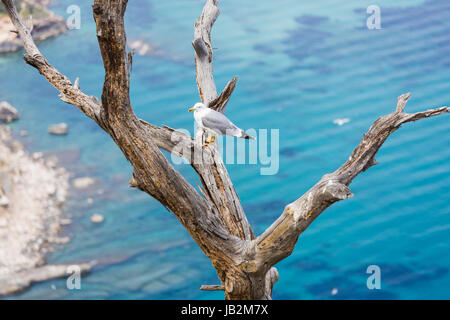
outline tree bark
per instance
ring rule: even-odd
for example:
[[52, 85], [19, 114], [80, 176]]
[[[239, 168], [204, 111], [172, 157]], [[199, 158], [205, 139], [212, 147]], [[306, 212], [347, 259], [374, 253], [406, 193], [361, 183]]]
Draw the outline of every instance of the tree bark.
[[[225, 299], [270, 299], [273, 287], [279, 277], [275, 264], [290, 255], [300, 234], [331, 204], [352, 197], [348, 186], [357, 175], [376, 164], [375, 155], [389, 135], [405, 123], [449, 112], [449, 107], [444, 107], [411, 114], [403, 112], [410, 94], [400, 96], [396, 110], [392, 113], [376, 120], [347, 161], [337, 171], [326, 175], [300, 198], [286, 206], [281, 216], [261, 235], [255, 236], [243, 210], [238, 196], [215, 143], [203, 148], [205, 133], [198, 129], [195, 139], [168, 127], [159, 127], [137, 118], [133, 111], [129, 95], [131, 58], [132, 54], [128, 52], [124, 22], [127, 0], [94, 0], [93, 13], [97, 28], [97, 36], [105, 70], [105, 77], [101, 101], [80, 91], [78, 77], [74, 85], [44, 58], [34, 43], [28, 30], [21, 20], [12, 0], [1, 0], [7, 11], [24, 44], [26, 52], [24, 58], [26, 62], [37, 69], [60, 93], [61, 100], [76, 106], [109, 134], [133, 167], [133, 175], [130, 180], [130, 186], [142, 190], [159, 201], [164, 207], [175, 215], [213, 264], [221, 284], [212, 286], [202, 286], [201, 290], [225, 290]], [[236, 85], [237, 77], [233, 78], [218, 96], [213, 75], [213, 48], [211, 42], [211, 28], [219, 15], [218, 0], [206, 0], [202, 13], [195, 23], [193, 44], [196, 64], [196, 78], [201, 101], [213, 109], [223, 113]], [[201, 193], [197, 192], [169, 162], [160, 149], [165, 150], [188, 160], [197, 173], [202, 184]]]

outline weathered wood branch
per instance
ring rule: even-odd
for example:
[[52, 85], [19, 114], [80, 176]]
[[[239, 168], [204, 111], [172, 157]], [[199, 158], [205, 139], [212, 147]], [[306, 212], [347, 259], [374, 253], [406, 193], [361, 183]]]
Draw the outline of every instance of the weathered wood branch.
[[196, 64], [197, 83], [201, 100], [206, 105], [207, 105], [218, 96], [213, 75], [213, 49], [211, 43], [211, 36], [210, 36], [212, 27], [220, 12], [217, 6], [218, 0], [207, 0], [200, 17], [196, 20], [194, 30], [194, 39], [192, 43], [195, 50], [196, 56], [195, 60]]
[[223, 285], [202, 285], [200, 288], [200, 290], [207, 291], [223, 291], [225, 290]]
[[225, 113], [225, 107], [236, 85], [237, 77], [234, 77], [226, 86], [224, 90], [218, 98], [218, 96], [213, 74], [213, 48], [211, 42], [211, 31], [214, 24], [220, 13], [218, 6], [218, 0], [206, 0], [201, 16], [196, 20], [194, 28], [194, 39], [192, 43], [195, 51], [196, 79], [200, 97], [202, 102], [209, 107], [217, 111]]
[[[123, 19], [127, 5], [128, 0], [118, 1], [111, 1], [95, 0], [92, 7], [95, 21], [97, 26], [97, 37], [105, 70], [105, 77], [102, 95], [103, 117], [106, 124], [110, 121], [115, 122], [110, 118], [121, 116], [123, 120], [130, 120], [135, 118], [131, 106], [129, 95], [129, 66], [128, 55], [126, 49], [126, 37]], [[114, 130], [111, 126], [109, 129]]]
[[[213, 143], [202, 151], [200, 158], [204, 161], [195, 161], [190, 163], [199, 175], [202, 186], [202, 192], [206, 199], [218, 209], [221, 218], [230, 234], [244, 240], [239, 246], [237, 251], [232, 258], [233, 262], [227, 265], [214, 266], [225, 290], [226, 299], [234, 299], [253, 298], [246, 273], [239, 267], [242, 262], [242, 253], [250, 240], [254, 238], [254, 234], [241, 205], [239, 198], [218, 150], [217, 144]], [[228, 83], [221, 95], [218, 97], [213, 75], [213, 48], [211, 42], [211, 30], [220, 12], [217, 6], [218, 0], [206, 0], [201, 16], [195, 21], [193, 46], [195, 55], [196, 77], [198, 89], [201, 101], [209, 107], [224, 113], [226, 105], [230, 98], [235, 86], [237, 78]], [[194, 144], [198, 146], [204, 142], [206, 135], [202, 130], [197, 130]], [[199, 158], [198, 153], [194, 152], [194, 160]]]
[[450, 112], [450, 108], [444, 107], [411, 114], [404, 112], [405, 105], [410, 97], [410, 93], [399, 96], [396, 110], [392, 113], [376, 120], [349, 158], [341, 167], [334, 172], [323, 176], [321, 180], [300, 198], [286, 206], [282, 215], [262, 234], [254, 240], [254, 262], [258, 271], [261, 267], [263, 272], [291, 254], [299, 235], [327, 208], [335, 202], [353, 197], [348, 186], [357, 175], [376, 164], [375, 155], [388, 137], [405, 123]]
[[[218, 151], [217, 144], [213, 144], [209, 147], [205, 148], [205, 151], [200, 153], [203, 156], [196, 159], [203, 159], [203, 161], [195, 161], [191, 163], [198, 174], [202, 183], [207, 199], [217, 207], [224, 222], [227, 226], [230, 233], [242, 239], [250, 240], [254, 238], [253, 232], [248, 222], [242, 207], [238, 196], [221, 157]], [[197, 83], [200, 97], [203, 103], [217, 110], [224, 112], [227, 104], [235, 87], [237, 76], [229, 82], [220, 96], [217, 95], [213, 74], [213, 51], [211, 43], [211, 30], [220, 12], [217, 6], [218, 0], [206, 0], [201, 16], [196, 20], [194, 28], [194, 37], [193, 46], [195, 50], [196, 74]], [[196, 136], [203, 136], [204, 133], [198, 130]], [[195, 140], [203, 144], [203, 138]]]
[[237, 76], [232, 79], [232, 80], [228, 82], [221, 94], [217, 98], [210, 102], [209, 107], [210, 108], [219, 112], [225, 113], [226, 109], [226, 106], [235, 88], [238, 77]]
[[26, 53], [24, 57], [25, 61], [30, 65], [36, 68], [48, 81], [52, 85], [59, 91], [61, 100], [65, 102], [76, 106], [87, 116], [100, 124], [100, 103], [97, 98], [85, 94], [80, 90], [78, 86], [72, 84], [69, 79], [62, 74], [45, 59], [33, 41], [30, 31], [22, 21], [12, 0], [1, 0], [14, 26], [23, 42]]

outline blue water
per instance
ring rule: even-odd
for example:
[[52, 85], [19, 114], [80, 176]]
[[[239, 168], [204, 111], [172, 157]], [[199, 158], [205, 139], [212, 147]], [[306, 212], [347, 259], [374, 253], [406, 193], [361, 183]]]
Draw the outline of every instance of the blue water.
[[[296, 199], [326, 173], [333, 171], [344, 162], [374, 119], [394, 111], [397, 95], [413, 92], [406, 111], [412, 112], [450, 104], [450, 2], [445, 0], [403, 1], [376, 1], [381, 8], [381, 30], [367, 30], [366, 9], [371, 1], [335, 1], [260, 0], [257, 5], [250, 1], [229, 0], [220, 2], [221, 14], [213, 30], [216, 84], [220, 89], [235, 75], [239, 76], [238, 85], [228, 107], [227, 115], [242, 128], [280, 128], [280, 168], [277, 175], [260, 176], [261, 165], [229, 165], [228, 169], [253, 228], [258, 235], [279, 216], [286, 204]], [[144, 193], [127, 188], [132, 169], [109, 137], [75, 108], [60, 101], [55, 90], [34, 70], [24, 63], [19, 52], [0, 57], [0, 100], [8, 100], [21, 111], [22, 119], [11, 125], [16, 133], [25, 128], [30, 134], [22, 140], [29, 150], [58, 155], [75, 177], [89, 175], [102, 180], [95, 194], [74, 192], [64, 210], [73, 217], [74, 223], [62, 231], [73, 240], [47, 257], [50, 263], [98, 260], [97, 268], [82, 280], [82, 290], [67, 291], [64, 279], [33, 285], [31, 289], [11, 298], [106, 299], [222, 299], [223, 293], [198, 291], [200, 284], [216, 284], [218, 280], [211, 264], [173, 215]], [[276, 299], [443, 299], [450, 297], [450, 151], [450, 116], [442, 116], [407, 125], [390, 137], [378, 154], [379, 165], [362, 174], [350, 185], [355, 197], [332, 206], [302, 234], [292, 255], [277, 265], [281, 277], [272, 296]], [[134, 57], [131, 96], [134, 109], [139, 116], [155, 124], [192, 130], [193, 118], [185, 109], [198, 101], [191, 42], [193, 22], [201, 11], [203, 2], [190, 0], [130, 0], [126, 18], [129, 40], [143, 39], [165, 51], [165, 57]], [[89, 1], [79, 1], [82, 15], [82, 28], [39, 44], [41, 50], [55, 66], [72, 79], [80, 76], [80, 86], [87, 93], [100, 96], [104, 76]], [[370, 264], [381, 267], [381, 290], [368, 290], [366, 269]], [[65, 121], [69, 124], [70, 134], [64, 137], [52, 136], [45, 132], [49, 124]], [[59, 0], [60, 5], [53, 8], [59, 15], [67, 16], [65, 10], [74, 0]], [[102, 225], [93, 225], [88, 218], [97, 211], [107, 218]], [[177, 166], [192, 182], [196, 176], [188, 166]], [[340, 127], [332, 123], [335, 118], [351, 118], [350, 122]], [[90, 196], [96, 201], [90, 207], [85, 201]]]

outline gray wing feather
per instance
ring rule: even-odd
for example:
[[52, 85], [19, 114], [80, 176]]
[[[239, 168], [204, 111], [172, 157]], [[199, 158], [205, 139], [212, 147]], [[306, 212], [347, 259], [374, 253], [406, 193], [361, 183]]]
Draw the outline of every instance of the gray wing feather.
[[211, 109], [206, 115], [202, 117], [203, 126], [219, 133], [222, 135], [224, 135], [232, 133], [232, 134], [240, 132], [240, 129], [235, 126], [228, 118], [221, 113], [217, 112]]

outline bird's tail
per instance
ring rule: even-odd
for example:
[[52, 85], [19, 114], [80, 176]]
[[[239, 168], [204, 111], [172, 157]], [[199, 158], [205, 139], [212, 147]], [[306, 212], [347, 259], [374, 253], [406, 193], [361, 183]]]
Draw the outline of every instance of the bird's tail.
[[256, 138], [251, 136], [247, 134], [243, 131], [241, 131], [241, 135], [240, 138], [246, 139], [250, 139], [255, 140]]

